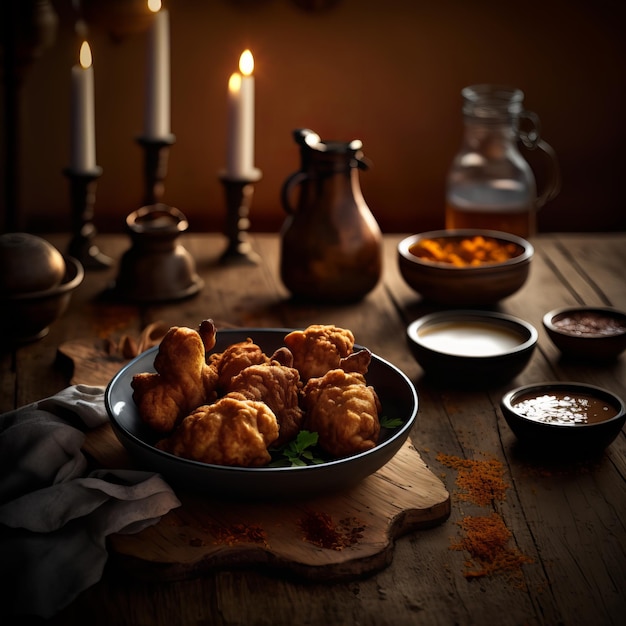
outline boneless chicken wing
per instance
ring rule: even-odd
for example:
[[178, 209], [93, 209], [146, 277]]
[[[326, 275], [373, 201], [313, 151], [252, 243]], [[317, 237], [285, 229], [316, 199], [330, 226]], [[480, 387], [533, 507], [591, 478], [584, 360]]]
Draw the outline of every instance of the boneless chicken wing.
[[300, 430], [303, 417], [303, 411], [299, 404], [301, 385], [299, 374], [296, 369], [282, 365], [275, 361], [269, 364], [253, 365], [244, 369], [231, 380], [228, 390], [239, 393], [251, 399], [263, 402], [269, 406], [276, 416], [279, 424], [279, 436], [275, 443], [278, 447], [294, 438]]
[[340, 368], [341, 360], [351, 354], [354, 346], [354, 335], [350, 330], [331, 325], [311, 325], [303, 331], [293, 331], [285, 336], [284, 342], [293, 354], [295, 368], [299, 370], [302, 381], [306, 381], [314, 377], [320, 377], [330, 370]]
[[267, 464], [271, 458], [267, 448], [277, 439], [279, 430], [276, 417], [270, 408], [264, 403], [249, 399], [237, 392], [225, 396], [210, 405], [200, 406], [183, 420], [171, 436], [156, 443], [158, 448], [178, 456], [205, 463], [231, 466], [256, 467]]
[[321, 447], [334, 457], [340, 457], [369, 450], [376, 445], [380, 429], [379, 415], [381, 408], [380, 402], [374, 389], [367, 385], [363, 375], [356, 372], [346, 372], [340, 369], [335, 369], [326, 373], [323, 377], [310, 379], [304, 387], [304, 403], [307, 416], [305, 425], [307, 429], [318, 433], [318, 442]]
[[184, 327], [171, 327], [162, 340], [154, 362], [156, 373], [138, 373], [132, 378], [133, 397], [142, 420], [159, 432], [170, 432], [185, 415], [198, 406], [216, 399], [217, 370], [205, 362], [205, 346], [199, 333], [195, 330]]

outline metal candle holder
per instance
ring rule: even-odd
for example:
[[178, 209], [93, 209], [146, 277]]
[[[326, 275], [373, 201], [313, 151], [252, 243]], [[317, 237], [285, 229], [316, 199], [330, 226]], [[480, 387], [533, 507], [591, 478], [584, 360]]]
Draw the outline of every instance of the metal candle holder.
[[225, 174], [220, 174], [219, 178], [224, 188], [227, 211], [224, 233], [228, 238], [228, 245], [221, 257], [222, 263], [243, 263], [256, 264], [259, 259], [258, 254], [253, 250], [248, 238], [248, 232], [250, 225], [250, 221], [248, 217], [254, 191], [254, 183], [259, 181], [262, 176], [260, 170], [256, 170], [251, 178], [232, 178]]
[[104, 269], [112, 266], [113, 260], [102, 253], [94, 243], [94, 239], [97, 231], [92, 221], [93, 219], [97, 180], [102, 173], [102, 168], [97, 166], [92, 171], [78, 172], [68, 168], [63, 172], [70, 179], [70, 193], [72, 228], [73, 235], [68, 247], [68, 254], [81, 262], [85, 269]]
[[175, 136], [172, 134], [166, 137], [156, 139], [141, 137], [137, 138], [137, 143], [144, 149], [144, 170], [145, 188], [143, 205], [148, 206], [154, 205], [161, 202], [164, 192], [164, 181], [166, 177], [168, 168], [169, 149], [175, 142]]

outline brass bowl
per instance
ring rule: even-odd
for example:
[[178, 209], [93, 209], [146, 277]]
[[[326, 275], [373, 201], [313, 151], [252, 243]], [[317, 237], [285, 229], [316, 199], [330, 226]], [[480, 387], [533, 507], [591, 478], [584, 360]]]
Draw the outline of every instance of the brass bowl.
[[[426, 300], [441, 304], [453, 306], [472, 306], [491, 305], [517, 292], [527, 280], [534, 251], [533, 246], [523, 238], [510, 234], [497, 231], [472, 229], [430, 231], [405, 237], [398, 245], [397, 253], [400, 272], [406, 282]], [[509, 245], [515, 248], [515, 254], [506, 260], [498, 262], [487, 262], [476, 265], [457, 266], [447, 262], [436, 262], [424, 259], [414, 253], [415, 248], [427, 239], [454, 243], [479, 236], [492, 239], [502, 245]]]
[[19, 294], [46, 290], [60, 285], [65, 273], [65, 264], [62, 254], [51, 244], [43, 238], [27, 233], [8, 233], [0, 235], [0, 266], [3, 270], [0, 274], [0, 297], [4, 297]]
[[70, 302], [72, 293], [81, 283], [84, 277], [84, 270], [82, 264], [72, 257], [64, 256], [65, 271], [60, 284], [41, 290], [5, 295], [0, 295], [0, 316], [4, 322], [1, 342], [5, 344], [18, 344], [39, 340], [49, 332], [49, 326], [65, 312]]

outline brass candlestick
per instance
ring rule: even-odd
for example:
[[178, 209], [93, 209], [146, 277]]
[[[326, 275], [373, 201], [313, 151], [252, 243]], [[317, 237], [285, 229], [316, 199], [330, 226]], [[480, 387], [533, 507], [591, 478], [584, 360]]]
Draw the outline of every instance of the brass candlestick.
[[112, 266], [113, 260], [101, 252], [93, 241], [97, 232], [92, 220], [93, 220], [97, 178], [102, 174], [102, 167], [96, 166], [93, 170], [85, 172], [77, 172], [68, 167], [64, 172], [70, 181], [70, 194], [72, 225], [72, 231], [73, 235], [68, 247], [68, 254], [80, 261], [85, 269], [104, 269]]
[[254, 183], [259, 181], [262, 176], [260, 170], [256, 170], [250, 178], [232, 178], [226, 174], [220, 174], [219, 178], [225, 190], [227, 213], [224, 233], [228, 238], [228, 245], [221, 257], [222, 263], [243, 263], [256, 264], [259, 259], [258, 254], [253, 250], [248, 238], [248, 231], [250, 226], [249, 213], [254, 191]]
[[137, 138], [137, 142], [144, 149], [144, 173], [145, 185], [143, 206], [149, 206], [154, 205], [161, 202], [164, 192], [164, 181], [166, 177], [168, 168], [169, 149], [175, 142], [175, 136], [172, 134], [166, 137], [156, 139], [141, 137]]

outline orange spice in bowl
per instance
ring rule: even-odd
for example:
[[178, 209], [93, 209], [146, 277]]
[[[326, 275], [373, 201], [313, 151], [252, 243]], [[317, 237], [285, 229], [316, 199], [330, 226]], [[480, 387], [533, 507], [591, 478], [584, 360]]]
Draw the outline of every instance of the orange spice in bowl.
[[481, 235], [477, 235], [470, 237], [463, 237], [456, 239], [438, 237], [419, 240], [409, 248], [410, 253], [426, 261], [449, 264], [460, 267], [481, 265], [487, 263], [499, 263], [507, 261], [521, 254], [524, 250], [515, 243]]
[[534, 249], [531, 243], [512, 234], [495, 231], [472, 229], [430, 231], [408, 236], [398, 242], [397, 257], [400, 273], [408, 285], [421, 295], [423, 299], [441, 304], [457, 306], [491, 305], [517, 292], [524, 284], [528, 276]]

